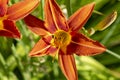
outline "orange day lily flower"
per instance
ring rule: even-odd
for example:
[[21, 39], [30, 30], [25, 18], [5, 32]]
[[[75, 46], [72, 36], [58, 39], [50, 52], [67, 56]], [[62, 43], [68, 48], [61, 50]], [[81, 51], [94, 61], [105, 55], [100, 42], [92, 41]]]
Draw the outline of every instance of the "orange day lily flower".
[[85, 24], [91, 15], [95, 4], [93, 3], [88, 4], [84, 6], [77, 11], [67, 20], [65, 18], [57, 3], [56, 4], [55, 0], [45, 0], [45, 21], [43, 21], [39, 19], [32, 15], [28, 15], [28, 16], [24, 18], [25, 23], [27, 24], [29, 29], [30, 29], [37, 34], [41, 36], [41, 38], [31, 51], [29, 55], [32, 56], [39, 56], [50, 55], [55, 56], [58, 52], [58, 58], [61, 69], [67, 79], [68, 80], [78, 80], [78, 76], [77, 72], [74, 58], [73, 54], [80, 56], [84, 55], [85, 56], [98, 54], [103, 52], [107, 49], [105, 47], [98, 42], [90, 39], [85, 36], [81, 33], [79, 33], [79, 31]]
[[29, 14], [32, 10], [36, 8], [39, 2], [39, 0], [25, 0], [18, 3], [11, 5], [13, 6], [8, 7], [8, 5], [7, 5], [9, 0], [0, 0], [0, 36], [3, 36], [15, 38], [20, 38], [20, 34], [15, 24], [15, 21], [21, 19]]

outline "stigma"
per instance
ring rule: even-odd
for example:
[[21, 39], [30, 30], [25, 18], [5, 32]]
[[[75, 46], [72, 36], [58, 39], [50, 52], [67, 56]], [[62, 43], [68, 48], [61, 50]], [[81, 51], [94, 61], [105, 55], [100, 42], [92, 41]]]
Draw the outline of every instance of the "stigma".
[[51, 42], [53, 46], [58, 47], [60, 48], [65, 47], [70, 44], [71, 40], [71, 35], [69, 33], [62, 30], [59, 30], [55, 32], [52, 36], [52, 42]]

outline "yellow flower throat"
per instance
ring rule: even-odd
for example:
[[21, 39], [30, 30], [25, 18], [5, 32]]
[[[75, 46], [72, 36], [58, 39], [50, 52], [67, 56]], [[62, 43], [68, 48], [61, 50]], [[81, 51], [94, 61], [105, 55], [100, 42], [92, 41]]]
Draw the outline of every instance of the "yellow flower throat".
[[52, 43], [53, 46], [61, 48], [65, 47], [70, 44], [71, 39], [71, 35], [69, 33], [62, 30], [59, 30], [55, 32], [53, 36]]
[[7, 16], [6, 15], [2, 17], [0, 17], [0, 29], [1, 31], [4, 27], [3, 24], [3, 20], [7, 19]]

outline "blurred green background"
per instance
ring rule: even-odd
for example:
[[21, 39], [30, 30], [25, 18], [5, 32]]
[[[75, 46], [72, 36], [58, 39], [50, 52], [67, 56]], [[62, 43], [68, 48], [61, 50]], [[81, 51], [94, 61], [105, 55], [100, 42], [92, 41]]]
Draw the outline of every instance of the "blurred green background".
[[[37, 41], [41, 38], [40, 37], [29, 30], [28, 30], [26, 26], [22, 20], [21, 20], [16, 23], [22, 35], [22, 39], [18, 40], [19, 39], [13, 39], [4, 37], [0, 37], [0, 80], [66, 80], [59, 67], [57, 60], [53, 61], [52, 63], [53, 58], [49, 56], [40, 57], [32, 58], [28, 56], [29, 52]], [[114, 52], [119, 55], [120, 55], [120, 0], [57, 0], [57, 1], [61, 8], [67, 18], [71, 15], [78, 9], [84, 5], [91, 2], [96, 2], [95, 10], [85, 26], [85, 31], [91, 27], [95, 27], [101, 20], [109, 14], [116, 10], [118, 14], [116, 21], [110, 26], [106, 29], [102, 31], [97, 31], [94, 35], [90, 36], [91, 38], [100, 42], [105, 45], [108, 49]], [[91, 56], [93, 57], [87, 56], [75, 56], [77, 69], [78, 71], [79, 76], [79, 80], [120, 80], [120, 59], [117, 58], [105, 52], [105, 53], [99, 55]], [[44, 4], [44, 0], [41, 0], [41, 2], [37, 9], [36, 9], [31, 13], [34, 15], [44, 20], [44, 12], [43, 8]], [[15, 3], [21, 1], [19, 0], [9, 0], [9, 5], [11, 5]], [[102, 15], [97, 12], [99, 12], [105, 15]]]

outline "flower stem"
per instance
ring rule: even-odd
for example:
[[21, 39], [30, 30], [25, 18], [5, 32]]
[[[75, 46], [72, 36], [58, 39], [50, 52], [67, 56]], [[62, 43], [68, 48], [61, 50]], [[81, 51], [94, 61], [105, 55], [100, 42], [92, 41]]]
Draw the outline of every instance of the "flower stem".
[[26, 78], [24, 72], [24, 68], [21, 61], [19, 56], [17, 55], [15, 46], [13, 44], [12, 47], [13, 55], [17, 63], [19, 69], [20, 69], [23, 79], [26, 80]]
[[71, 4], [70, 0], [66, 0], [66, 6], [68, 14], [68, 18], [71, 14], [71, 5], [69, 4]]
[[112, 52], [112, 51], [107, 49], [106, 52], [114, 56], [119, 59], [120, 59], [120, 55], [116, 54], [118, 53]]
[[40, 11], [41, 15], [41, 18], [44, 19], [44, 10], [43, 12], [44, 4], [44, 0], [41, 0], [41, 10], [40, 8], [41, 12]]

